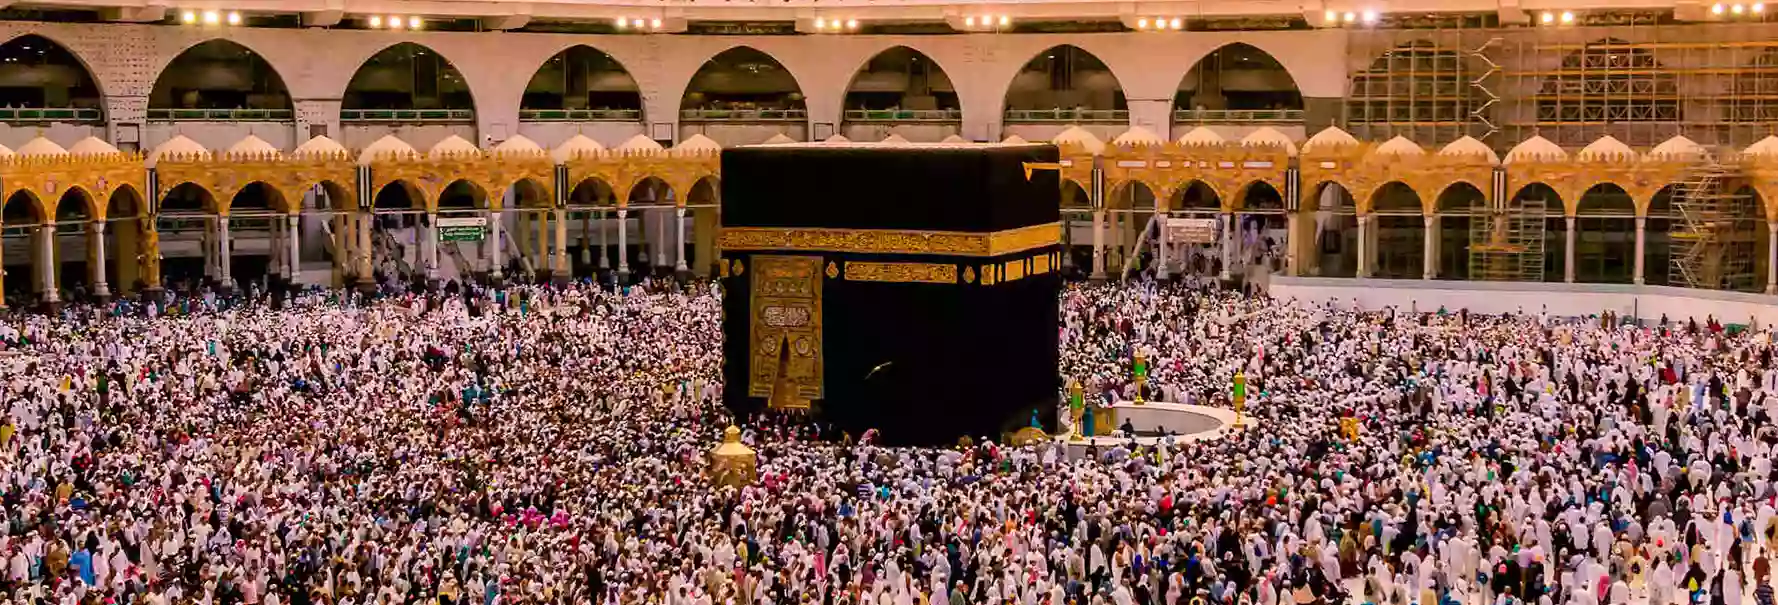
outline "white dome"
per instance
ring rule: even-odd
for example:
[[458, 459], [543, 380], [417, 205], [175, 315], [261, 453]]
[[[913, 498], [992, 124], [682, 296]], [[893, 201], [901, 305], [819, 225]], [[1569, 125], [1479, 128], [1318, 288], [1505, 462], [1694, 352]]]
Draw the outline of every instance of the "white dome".
[[904, 147], [912, 145], [906, 138], [901, 136], [902, 135], [892, 133], [878, 143], [885, 146], [900, 147]]
[[98, 155], [118, 153], [118, 149], [110, 144], [96, 137], [88, 136], [75, 144], [67, 150], [69, 154], [82, 156], [89, 155]]
[[1576, 154], [1577, 158], [1582, 160], [1632, 158], [1638, 155], [1629, 146], [1609, 135], [1605, 135], [1585, 147]]
[[1222, 136], [1214, 131], [1206, 127], [1200, 126], [1189, 131], [1180, 137], [1177, 141], [1180, 145], [1220, 145], [1226, 143], [1226, 139]]
[[250, 134], [227, 149], [226, 153], [231, 155], [248, 156], [273, 157], [280, 156], [281, 152], [267, 142], [254, 135]]
[[292, 156], [325, 155], [342, 154], [346, 152], [345, 148], [337, 142], [324, 135], [319, 135], [310, 139], [299, 146], [292, 152]]
[[1246, 136], [1240, 141], [1242, 145], [1251, 146], [1276, 145], [1284, 148], [1288, 155], [1295, 156], [1298, 152], [1298, 148], [1289, 136], [1271, 127], [1260, 127]]
[[1007, 137], [1002, 141], [1002, 144], [1011, 145], [1022, 145], [1030, 143], [1027, 140], [1015, 134]]
[[428, 153], [429, 157], [436, 158], [454, 155], [469, 154], [479, 154], [480, 150], [477, 146], [458, 135], [453, 134], [440, 141], [431, 148]]
[[1068, 144], [1080, 146], [1095, 155], [1101, 154], [1106, 144], [1090, 132], [1078, 126], [1070, 126], [1056, 135], [1051, 141], [1057, 145]]
[[[154, 167], [163, 156], [171, 155], [177, 157], [191, 157], [206, 158], [210, 156], [210, 151], [191, 139], [183, 135], [176, 136], [160, 144], [150, 151], [145, 161], [147, 167]], [[34, 140], [18, 150], [21, 155], [34, 155], [26, 150], [37, 141]]]
[[1138, 126], [1129, 129], [1114, 139], [1112, 144], [1122, 146], [1162, 145], [1166, 142], [1160, 136], [1145, 128]]
[[412, 146], [393, 135], [386, 135], [364, 148], [359, 157], [358, 161], [359, 165], [366, 165], [378, 158], [390, 156], [409, 155], [417, 153]]
[[950, 144], [963, 144], [970, 142], [957, 134], [952, 134], [941, 140], [941, 143]]
[[1483, 142], [1467, 135], [1444, 146], [1438, 153], [1445, 156], [1466, 156], [1473, 155], [1485, 157], [1489, 160], [1490, 164], [1499, 164], [1499, 156]]
[[514, 135], [494, 147], [493, 151], [497, 153], [528, 154], [541, 154], [544, 150], [538, 143], [523, 135]]
[[797, 141], [789, 137], [780, 131], [762, 143], [766, 145], [795, 144]]
[[1403, 136], [1397, 135], [1376, 148], [1370, 153], [1377, 156], [1421, 156], [1425, 154], [1425, 150], [1419, 145]]
[[1742, 151], [1742, 155], [1759, 157], [1764, 156], [1778, 157], [1778, 136], [1771, 135], [1755, 143]]
[[[22, 156], [52, 156], [67, 155], [68, 151], [52, 141], [39, 135], [19, 148], [16, 152]], [[203, 151], [200, 145], [198, 150]]]
[[641, 134], [637, 134], [620, 145], [615, 149], [618, 151], [660, 151], [664, 149], [659, 143]]
[[1707, 155], [1707, 150], [1697, 143], [1681, 135], [1676, 135], [1653, 148], [1648, 152], [1647, 157], [1665, 159], [1692, 159]]
[[1533, 137], [1522, 142], [1510, 150], [1504, 159], [1504, 163], [1512, 163], [1516, 161], [1563, 161], [1568, 159], [1568, 154], [1552, 142], [1538, 135], [1534, 135]]
[[678, 153], [693, 153], [718, 152], [723, 148], [719, 143], [702, 134], [695, 134], [677, 143], [671, 150]]
[[1328, 127], [1309, 138], [1301, 148], [1304, 153], [1320, 149], [1358, 144], [1358, 140], [1348, 133], [1336, 127]]
[[847, 143], [851, 142], [850, 139], [840, 134], [835, 134], [822, 141], [825, 143]]
[[0, 158], [3, 158], [15, 156], [16, 154], [13, 150], [0, 144]]
[[581, 134], [577, 134], [565, 141], [551, 152], [553, 160], [557, 163], [563, 163], [570, 159], [583, 155], [590, 155], [605, 151], [604, 147], [596, 141]]

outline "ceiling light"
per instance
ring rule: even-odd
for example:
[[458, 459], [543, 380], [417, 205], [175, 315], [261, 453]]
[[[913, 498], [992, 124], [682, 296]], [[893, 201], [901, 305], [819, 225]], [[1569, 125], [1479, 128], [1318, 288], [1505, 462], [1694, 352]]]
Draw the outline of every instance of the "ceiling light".
[[1711, 12], [1716, 15], [1722, 15], [1725, 11], [1725, 7], [1722, 3], [1717, 3], [1712, 5]]
[[1764, 4], [1761, 2], [1757, 2], [1750, 5], [1750, 9], [1752, 13], [1758, 14], [1763, 13], [1764, 8]]
[[203, 19], [204, 23], [214, 25], [219, 23], [221, 19], [220, 14], [216, 11], [206, 11], [203, 15]]
[[659, 18], [653, 18], [650, 23], [650, 29], [658, 29], [662, 27], [662, 20]]
[[227, 15], [226, 21], [230, 25], [239, 25], [241, 22], [241, 17], [238, 12], [230, 11]]
[[382, 18], [379, 16], [370, 16], [369, 21], [370, 27], [374, 28], [378, 28], [382, 27]]
[[615, 22], [616, 28], [621, 29], [625, 28], [627, 26], [628, 22], [627, 18], [623, 17], [618, 17]]
[[409, 18], [408, 23], [410, 29], [420, 29], [423, 23], [421, 17], [414, 16]]
[[826, 22], [825, 18], [820, 18], [818, 17], [815, 22], [815, 27], [818, 29], [826, 29]]
[[1355, 13], [1349, 11], [1344, 14], [1344, 21], [1348, 23], [1355, 21], [1356, 17]]
[[389, 16], [386, 22], [391, 29], [400, 29], [402, 26], [402, 19], [398, 16]]
[[1338, 13], [1333, 10], [1327, 10], [1324, 16], [1326, 22], [1338, 22]]
[[855, 19], [851, 19], [847, 21], [847, 29], [857, 29], [859, 22]]
[[1378, 18], [1378, 13], [1374, 10], [1366, 10], [1363, 14], [1363, 19], [1366, 24], [1373, 24], [1377, 22]]
[[1148, 27], [1149, 21], [1146, 17], [1139, 19], [1137, 25], [1137, 29], [1145, 29]]
[[1552, 13], [1546, 12], [1542, 13], [1540, 19], [1542, 23], [1547, 24], [1553, 23], [1554, 19], [1554, 14]]
[[999, 17], [999, 26], [1005, 27], [1010, 25], [1010, 17], [1003, 15]]
[[1564, 11], [1561, 15], [1561, 23], [1568, 24], [1573, 22], [1575, 17], [1573, 13], [1569, 11]]
[[1171, 29], [1177, 30], [1182, 29], [1182, 20], [1176, 17], [1171, 20], [1170, 25]]
[[972, 16], [968, 16], [965, 21], [966, 27], [975, 27], [975, 18]]
[[186, 24], [195, 24], [198, 18], [196, 12], [191, 10], [184, 10], [181, 15], [181, 21]]
[[1731, 6], [1731, 13], [1738, 15], [1742, 14], [1745, 10], [1744, 5], [1738, 3]]

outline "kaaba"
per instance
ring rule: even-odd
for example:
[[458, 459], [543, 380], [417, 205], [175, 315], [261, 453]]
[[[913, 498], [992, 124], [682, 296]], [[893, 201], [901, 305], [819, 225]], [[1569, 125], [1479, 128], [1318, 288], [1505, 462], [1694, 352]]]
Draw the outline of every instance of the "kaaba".
[[1051, 427], [1058, 398], [1059, 182], [1057, 149], [1049, 145], [966, 145], [795, 144], [740, 147], [723, 150], [719, 247], [723, 302], [725, 405], [742, 418], [769, 408], [809, 414], [856, 437], [876, 428], [880, 444], [943, 446], [966, 436], [995, 438], [1031, 423], [1034, 414]]

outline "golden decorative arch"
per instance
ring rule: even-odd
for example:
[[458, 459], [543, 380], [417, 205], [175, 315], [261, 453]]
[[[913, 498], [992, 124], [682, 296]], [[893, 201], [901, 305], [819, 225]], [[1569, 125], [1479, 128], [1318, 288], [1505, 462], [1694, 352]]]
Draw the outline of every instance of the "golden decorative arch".
[[1265, 181], [1282, 192], [1290, 162], [1289, 151], [1281, 146], [1228, 143], [1217, 145], [1186, 145], [1168, 143], [1159, 145], [1113, 146], [1106, 148], [1102, 162], [1108, 185], [1130, 181], [1140, 181], [1156, 194], [1158, 211], [1169, 211], [1173, 198], [1193, 181], [1202, 182], [1216, 194], [1223, 212], [1235, 211], [1234, 196], [1250, 182]]
[[[59, 200], [65, 190], [78, 187], [92, 200], [109, 200], [111, 192], [116, 188], [127, 185], [138, 191], [146, 189], [146, 176], [140, 154], [104, 153], [104, 154], [48, 156], [14, 156], [0, 159], [0, 197], [9, 198], [18, 191], [30, 191], [46, 221], [54, 221], [54, 208], [46, 206], [45, 199]], [[93, 203], [88, 216], [93, 220], [104, 220], [107, 209], [104, 204]]]
[[[189, 183], [204, 189], [211, 194], [215, 207], [207, 210], [222, 216], [228, 216], [235, 196], [253, 182], [260, 182], [276, 191], [282, 201], [280, 213], [300, 213], [303, 193], [327, 181], [335, 184], [356, 182], [355, 164], [350, 154], [341, 152], [285, 156], [277, 154], [237, 153], [203, 154], [168, 154], [160, 156], [155, 166], [158, 190], [153, 194], [157, 200], [181, 184]], [[329, 189], [336, 205], [357, 207], [355, 188], [341, 185], [337, 190]]]
[[[669, 150], [643, 151], [628, 150], [585, 153], [569, 158], [564, 162], [569, 182], [578, 184], [590, 178], [598, 179], [611, 186], [617, 208], [626, 208], [632, 190], [645, 179], [652, 177], [660, 179], [675, 192], [689, 192], [698, 181], [706, 177], [720, 177], [720, 153], [713, 151], [673, 151]], [[686, 196], [682, 193], [675, 198], [676, 205], [684, 206]]]
[[1631, 156], [1575, 157], [1555, 160], [1531, 158], [1506, 164], [1506, 173], [1515, 195], [1526, 185], [1539, 181], [1554, 189], [1564, 204], [1564, 216], [1576, 216], [1580, 197], [1595, 185], [1609, 183], [1623, 188], [1636, 203], [1636, 216], [1645, 216], [1654, 195], [1666, 185], [1681, 181], [1692, 168], [1694, 163], [1678, 158], [1651, 157], [1639, 154]]

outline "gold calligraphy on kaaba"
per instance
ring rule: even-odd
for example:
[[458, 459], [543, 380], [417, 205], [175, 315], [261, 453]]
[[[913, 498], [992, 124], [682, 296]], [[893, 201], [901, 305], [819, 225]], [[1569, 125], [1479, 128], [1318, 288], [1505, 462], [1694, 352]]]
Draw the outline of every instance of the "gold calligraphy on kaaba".
[[846, 262], [846, 280], [861, 281], [903, 283], [956, 284], [958, 277], [958, 266], [949, 264], [882, 262]]
[[873, 253], [882, 254], [935, 254], [959, 256], [1000, 256], [1058, 244], [1061, 236], [1060, 223], [1050, 223], [987, 233], [944, 231], [744, 227], [724, 227], [719, 236], [719, 246], [725, 250], [782, 250]]
[[748, 390], [750, 396], [768, 398], [769, 405], [776, 409], [807, 409], [811, 400], [822, 398], [823, 381], [821, 348], [822, 258], [814, 256], [762, 256], [753, 256], [750, 329], [751, 359]]

